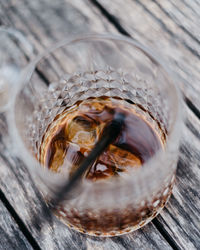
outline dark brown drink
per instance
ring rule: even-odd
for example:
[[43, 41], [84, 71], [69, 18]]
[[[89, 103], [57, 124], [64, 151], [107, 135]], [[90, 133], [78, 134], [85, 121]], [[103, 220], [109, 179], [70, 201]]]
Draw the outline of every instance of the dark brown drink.
[[[40, 150], [40, 162], [52, 171], [70, 175], [78, 168], [83, 160], [89, 153], [99, 139], [106, 124], [112, 120], [115, 112], [125, 113], [125, 123], [121, 132], [117, 138], [112, 144], [108, 146], [107, 150], [98, 157], [93, 165], [88, 170], [84, 177], [85, 178], [92, 181], [104, 181], [111, 177], [116, 178], [128, 173], [131, 168], [140, 168], [160, 149], [164, 149], [164, 142], [159, 134], [147, 120], [145, 116], [136, 111], [136, 105], [128, 101], [117, 98], [104, 97], [90, 98], [86, 100], [77, 102], [75, 105], [64, 110], [61, 114], [57, 116], [49, 127], [44, 137]], [[130, 231], [135, 227], [139, 227], [157, 214], [159, 208], [163, 207], [171, 190], [171, 186], [169, 186], [163, 197], [159, 197], [159, 203], [157, 195], [153, 200], [151, 204], [143, 203], [137, 210], [128, 205], [123, 211], [117, 210], [111, 213], [103, 210], [98, 217], [93, 211], [89, 211], [79, 214], [75, 208], [67, 209], [61, 206], [57, 214], [63, 220], [69, 225], [81, 231], [96, 235], [110, 235], [113, 230], [119, 234]]]
[[125, 124], [119, 136], [95, 162], [85, 177], [94, 181], [113, 176], [120, 176], [121, 172], [126, 172], [129, 167], [139, 167], [155, 154], [162, 146], [162, 144], [156, 132], [145, 119], [134, 112], [134, 105], [130, 108], [131, 105], [125, 101], [120, 99], [104, 97], [99, 98], [91, 98], [84, 101], [80, 102], [66, 110], [56, 118], [57, 121], [55, 126], [49, 131], [48, 136], [43, 142], [41, 149], [41, 162], [47, 167], [53, 171], [58, 172], [71, 172], [78, 167], [83, 160], [88, 154], [101, 136], [104, 126], [113, 119], [113, 115], [117, 112], [121, 112], [125, 114]]

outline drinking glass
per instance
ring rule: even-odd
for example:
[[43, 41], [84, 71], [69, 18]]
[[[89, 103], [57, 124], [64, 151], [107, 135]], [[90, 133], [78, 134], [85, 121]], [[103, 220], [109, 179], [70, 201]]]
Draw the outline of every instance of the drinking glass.
[[8, 113], [9, 129], [13, 142], [17, 146], [16, 153], [26, 164], [30, 171], [34, 176], [36, 184], [47, 202], [69, 178], [69, 176], [53, 172], [40, 163], [41, 147], [44, 137], [56, 119], [67, 107], [71, 107], [76, 103], [92, 97], [115, 97], [128, 101], [133, 104], [137, 114], [143, 116], [157, 134], [163, 145], [163, 149], [158, 150], [154, 156], [137, 169], [130, 169], [127, 175], [117, 178], [113, 178], [95, 182], [85, 179], [80, 183], [81, 189], [69, 198], [63, 199], [54, 214], [70, 227], [87, 234], [101, 236], [110, 236], [119, 235], [136, 230], [151, 221], [161, 210], [169, 199], [174, 182], [178, 152], [181, 116], [179, 92], [174, 84], [166, 67], [155, 54], [130, 38], [122, 36], [94, 34], [62, 41], [33, 60], [23, 71], [19, 82], [13, 91], [10, 109]]

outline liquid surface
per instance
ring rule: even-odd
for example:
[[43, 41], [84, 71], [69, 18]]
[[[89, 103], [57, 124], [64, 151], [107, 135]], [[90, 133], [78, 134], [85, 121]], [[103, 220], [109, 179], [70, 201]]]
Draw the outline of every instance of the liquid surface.
[[95, 181], [115, 176], [119, 176], [131, 168], [136, 168], [140, 167], [147, 161], [163, 146], [157, 134], [145, 119], [145, 118], [135, 112], [135, 106], [121, 99], [106, 97], [91, 98], [77, 103], [73, 106], [67, 109], [55, 119], [45, 135], [40, 150], [40, 162], [46, 167], [55, 172], [71, 175], [80, 165], [83, 160], [89, 153], [99, 139], [106, 124], [112, 120], [115, 113], [120, 112], [125, 113], [125, 123], [121, 132], [117, 138], [95, 162], [89, 169], [85, 177], [90, 180]]

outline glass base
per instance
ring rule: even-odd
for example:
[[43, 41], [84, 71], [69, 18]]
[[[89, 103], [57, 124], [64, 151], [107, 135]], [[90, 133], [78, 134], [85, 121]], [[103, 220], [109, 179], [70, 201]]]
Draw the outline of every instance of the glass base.
[[[118, 224], [114, 224], [113, 228], [115, 228], [116, 229], [112, 230], [112, 224], [106, 226], [106, 224], [102, 226], [101, 230], [95, 230], [95, 224], [93, 225], [93, 229], [85, 229], [88, 228], [87, 223], [88, 223], [92, 224], [93, 223], [85, 218], [84, 218], [86, 222], [85, 226], [82, 222], [82, 227], [80, 223], [81, 217], [79, 218], [78, 213], [77, 214], [77, 215], [73, 217], [74, 221], [77, 221], [77, 227], [74, 222], [73, 226], [69, 221], [70, 219], [71, 218], [67, 219], [67, 212], [62, 212], [65, 210], [58, 210], [55, 215], [65, 224], [70, 228], [84, 234], [92, 236], [103, 237], [108, 237], [124, 235], [125, 234], [130, 233], [141, 228], [154, 219], [161, 211], [165, 206], [169, 199], [171, 195], [173, 186], [174, 186], [174, 175], [169, 185], [164, 190], [159, 198], [153, 200], [152, 204], [147, 208], [140, 208], [139, 217], [132, 212], [135, 216], [132, 221], [128, 216], [129, 221], [125, 224], [120, 223]], [[116, 216], [113, 214], [107, 214], [109, 218], [109, 215], [113, 217], [114, 218], [119, 218], [120, 215]], [[102, 223], [102, 218], [100, 223], [100, 221], [96, 221], [96, 227], [100, 227], [99, 224]], [[102, 215], [99, 217], [103, 218], [106, 218], [106, 215]], [[148, 211], [146, 214], [144, 212]], [[109, 227], [110, 225], [110, 229], [109, 231]], [[122, 226], [124, 227], [122, 230]], [[128, 214], [130, 217], [131, 215]], [[123, 212], [120, 213], [123, 214]], [[82, 217], [84, 217], [83, 214]], [[119, 227], [119, 229], [116, 228]], [[133, 220], [136, 219], [135, 221]]]
[[[68, 227], [76, 231], [90, 236], [101, 237], [110, 237], [119, 236], [134, 232], [135, 231], [143, 227], [150, 222], [161, 212], [164, 207], [160, 207], [157, 212], [145, 220], [142, 221], [138, 224], [134, 226], [131, 226], [121, 230], [112, 231], [103, 233], [103, 232], [88, 231], [82, 230], [81, 229], [63, 221]], [[170, 197], [169, 195], [169, 197], [168, 200]]]

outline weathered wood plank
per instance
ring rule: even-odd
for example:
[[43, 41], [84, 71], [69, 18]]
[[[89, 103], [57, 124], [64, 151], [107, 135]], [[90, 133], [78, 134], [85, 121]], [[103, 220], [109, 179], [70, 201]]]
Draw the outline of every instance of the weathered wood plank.
[[[181, 176], [178, 171], [178, 186], [179, 184], [179, 177], [180, 179], [180, 183], [181, 183], [178, 190], [172, 198], [173, 199], [175, 200], [173, 204], [177, 205], [177, 212], [178, 222], [173, 218], [173, 212], [171, 216], [165, 217], [164, 217], [162, 212], [162, 216], [158, 219], [164, 223], [165, 223], [165, 227], [168, 231], [176, 240], [176, 241], [183, 249], [189, 247], [192, 249], [196, 247], [198, 243], [199, 242], [195, 240], [198, 235], [199, 234], [195, 231], [193, 238], [193, 242], [187, 242], [187, 237], [192, 235], [188, 232], [195, 230], [195, 221], [198, 221], [198, 211], [195, 210], [195, 204], [192, 208], [192, 210], [187, 206], [183, 206], [183, 209], [181, 210], [179, 205], [180, 201], [184, 200], [185, 195], [184, 195], [188, 188], [189, 187], [185, 185], [185, 180], [182, 184], [182, 176], [186, 175], [187, 176], [188, 175], [186, 166], [184, 166], [185, 157], [185, 153], [183, 153], [183, 159], [182, 163], [179, 164], [179, 168], [183, 169], [183, 172], [181, 172]], [[183, 145], [187, 145], [182, 147], [187, 149], [189, 144], [190, 146], [190, 139], [192, 135], [192, 133], [195, 134], [195, 138], [194, 136], [192, 137], [195, 142], [196, 140], [196, 134], [197, 136], [199, 130], [198, 121], [194, 120], [197, 119], [191, 113], [188, 117], [189, 121], [193, 121], [191, 127], [191, 122], [186, 123], [190, 130], [189, 132], [185, 132], [187, 140], [183, 144]], [[189, 159], [190, 159], [190, 170], [192, 167], [192, 169], [196, 174], [198, 171], [197, 166], [198, 158], [198, 157], [194, 158], [192, 154]], [[192, 214], [192, 224], [189, 228], [187, 224], [187, 230], [182, 230], [182, 229], [187, 221], [184, 213], [189, 214], [187, 213]], [[50, 34], [50, 38], [46, 38], [46, 34], [45, 33], [45, 38], [43, 38], [43, 32], [41, 32], [42, 36], [38, 35], [38, 40], [44, 41], [43, 40], [43, 39], [47, 39], [46, 44], [50, 44], [50, 41], [52, 41], [55, 39], [59, 39], [59, 37], [57, 38], [52, 38]], [[196, 201], [195, 194], [194, 196], [189, 196], [185, 202], [184, 205], [188, 203], [189, 204], [189, 200], [191, 200]], [[146, 32], [142, 31], [138, 31], [136, 30], [134, 34], [138, 32], [139, 34], [137, 39], [140, 40], [144, 34], [142, 34]], [[193, 152], [198, 151], [198, 143], [195, 147], [190, 149], [192, 153]], [[187, 91], [191, 91], [191, 96], [193, 96], [194, 92], [191, 88], [191, 87], [192, 86], [188, 87]], [[192, 73], [187, 77], [188, 81], [192, 81]], [[146, 18], [146, 14], [143, 15], [143, 13], [141, 9], [139, 10], [142, 12], [138, 12], [142, 15], [142, 17]], [[162, 41], [162, 42], [170, 40], [170, 38], [164, 36], [164, 41]], [[180, 221], [182, 221], [183, 222], [179, 224], [178, 232], [177, 229], [177, 223]], [[31, 38], [32, 36], [32, 32], [31, 33], [27, 33]], [[36, 41], [36, 48], [38, 48], [38, 41]], [[171, 50], [169, 46], [167, 50], [170, 53]], [[180, 75], [178, 75], [178, 79], [182, 79]], [[195, 187], [194, 188], [194, 189], [190, 194], [194, 193]], [[190, 188], [191, 182], [191, 181], [188, 184]], [[183, 214], [181, 218], [180, 216], [181, 212]], [[131, 240], [129, 245], [133, 244]], [[170, 226], [172, 222], [173, 227], [170, 227]], [[22, 28], [23, 28], [23, 24], [20, 24]], [[183, 190], [182, 194], [179, 190]], [[107, 10], [112, 10], [112, 7]], [[129, 12], [124, 12], [128, 15]], [[28, 28], [27, 31], [24, 31], [25, 33], [28, 32]], [[35, 28], [36, 32], [39, 30]], [[132, 18], [129, 18], [129, 23], [131, 19]], [[193, 175], [191, 174], [193, 178], [194, 177], [194, 173]], [[183, 238], [183, 242], [181, 243], [182, 238]], [[122, 8], [118, 8], [121, 10], [122, 12]], [[193, 169], [193, 163], [195, 167]], [[174, 210], [174, 207], [170, 208]], [[143, 21], [140, 22], [140, 26], [142, 22]], [[160, 47], [160, 51], [161, 49], [163, 47]], [[41, 47], [38, 51], [42, 49]], [[195, 163], [195, 165], [193, 161], [197, 162]], [[196, 179], [195, 181], [195, 185], [196, 185]], [[187, 155], [186, 159], [189, 156]], [[33, 13], [33, 9], [32, 12], [30, 13]], [[153, 39], [156, 39], [156, 35], [155, 38]], [[188, 112], [190, 112], [189, 109]], [[92, 240], [89, 241], [92, 242]], [[23, 21], [22, 19], [21, 22]], [[155, 23], [153, 26], [154, 27]], [[137, 24], [136, 27], [138, 26]], [[161, 31], [162, 33], [162, 28]], [[198, 229], [198, 224], [197, 227]]]
[[31, 220], [36, 214], [44, 223], [44, 217], [41, 213], [41, 209], [45, 204], [25, 166], [16, 158], [10, 155], [10, 153], [6, 147], [7, 142], [6, 137], [6, 128], [5, 119], [1, 116], [0, 125], [1, 135], [4, 134], [3, 139], [1, 136], [0, 150], [0, 162], [1, 166], [0, 170], [1, 182], [2, 183], [1, 187], [7, 198], [39, 244], [42, 249], [96, 249], [97, 247], [100, 249], [107, 249], [110, 247], [114, 249], [131, 249], [131, 247], [138, 249], [162, 249], [172, 249], [160, 234], [152, 223], [149, 224], [144, 228], [126, 236], [104, 239], [86, 236], [69, 229], [63, 224], [53, 217], [51, 221], [46, 223], [40, 233], [32, 223]]
[[2, 202], [0, 200], [0, 223], [1, 221], [0, 228], [0, 248], [1, 250], [12, 249], [19, 249], [23, 250], [28, 249], [32, 249], [31, 245], [29, 243], [24, 236], [20, 230], [18, 226], [11, 216], [10, 214]]
[[[200, 79], [200, 49], [199, 36], [200, 30], [199, 19], [199, 15], [194, 10], [195, 9], [195, 5], [194, 1], [189, 1], [189, 5], [193, 7], [189, 9], [190, 12], [188, 13], [188, 7], [179, 1], [170, 1], [166, 0], [162, 1], [154, 0], [151, 1], [147, 0], [134, 0], [136, 1], [129, 0], [121, 1], [119, 0], [113, 1], [111, 6], [109, 1], [103, 0], [97, 1], [112, 15], [114, 15], [123, 28], [135, 39], [156, 51], [163, 58], [167, 65], [173, 73], [179, 85], [182, 89], [185, 95], [190, 98], [195, 105], [200, 109], [200, 87], [199, 83]], [[181, 10], [184, 14], [180, 14]]]
[[200, 235], [200, 221], [199, 219], [200, 213], [199, 209], [200, 205], [200, 197], [199, 193], [200, 189], [199, 185], [200, 177], [200, 155], [199, 151], [200, 143], [199, 137], [197, 138], [196, 131], [200, 131], [200, 122], [192, 112], [188, 109], [186, 109], [187, 115], [187, 119], [190, 119], [192, 126], [192, 130], [190, 124], [184, 124], [182, 130], [182, 138], [180, 150], [180, 154], [177, 171], [177, 177], [176, 184], [173, 190], [173, 194], [168, 205], [161, 213], [158, 217], [158, 220], [162, 223], [164, 227], [167, 231], [173, 238], [177, 244], [183, 249], [199, 249], [200, 245], [199, 239]]
[[0, 5], [3, 10], [3, 14], [0, 18], [4, 24], [13, 26], [19, 29], [27, 36], [29, 40], [35, 47], [36, 52], [41, 52], [45, 47], [50, 46], [56, 42], [76, 34], [82, 34], [86, 32], [103, 32], [108, 31], [110, 32], [115, 30], [107, 20], [102, 20], [101, 16], [94, 6], [93, 6], [87, 1], [79, 1], [81, 0], [71, 1], [59, 0], [55, 2], [47, 0], [42, 1], [31, 1], [23, 0], [17, 1], [12, 0], [5, 2], [1, 2]]
[[[42, 218], [39, 212], [44, 203], [33, 182], [27, 170], [19, 160], [10, 155], [6, 146], [8, 139], [6, 136], [6, 128], [5, 119], [2, 115], [0, 122], [1, 140], [1, 156], [2, 168], [0, 169], [2, 180], [2, 189], [7, 195], [10, 202], [15, 208], [17, 212], [35, 238], [43, 249], [106, 249], [130, 249], [134, 248], [149, 249], [172, 249], [160, 234], [152, 223], [148, 225], [145, 229], [140, 230], [130, 235], [112, 239], [100, 239], [92, 237], [87, 237], [72, 231], [67, 228], [55, 218], [43, 229], [41, 235], [37, 229], [31, 225], [31, 218], [36, 214]], [[29, 39], [35, 48], [35, 53], [40, 52], [46, 46], [52, 44], [55, 40], [59, 40], [69, 34], [93, 31], [104, 32], [107, 30], [113, 31], [112, 25], [107, 22], [93, 5], [86, 1], [74, 1], [71, 3], [64, 1], [60, 1], [55, 4], [50, 1], [43, 1], [43, 3], [36, 1], [32, 2], [24, 1], [10, 1], [5, 3], [1, 3], [4, 8], [4, 16], [0, 16], [4, 23], [12, 25], [21, 30]], [[57, 14], [62, 12], [61, 16]], [[87, 8], [86, 4], [90, 5]], [[17, 197], [16, 192], [19, 194]], [[10, 185], [7, 184], [9, 181]]]
[[[151, 1], [125, 1], [125, 4], [120, 1], [114, 1], [111, 9], [107, 1], [101, 0], [102, 6], [119, 20], [122, 27], [125, 30], [136, 39], [153, 47], [155, 46], [170, 64], [177, 75], [177, 80], [182, 78], [177, 67], [180, 63], [182, 66], [182, 71], [185, 74], [188, 86], [183, 88], [184, 94], [190, 94], [197, 99], [192, 99], [198, 106], [199, 98], [199, 60], [194, 59], [195, 55], [187, 51], [184, 44], [176, 48], [177, 52], [173, 50], [175, 49], [175, 44], [181, 40], [188, 44], [191, 48], [195, 48], [199, 49], [198, 38], [197, 33], [191, 34], [197, 38], [195, 40], [188, 32], [184, 32], [189, 28], [183, 25], [191, 25], [191, 22], [187, 22], [187, 18], [190, 18], [189, 14], [184, 18], [178, 18], [177, 9], [169, 8], [172, 2], [162, 1]], [[200, 223], [199, 222], [199, 184], [200, 178], [199, 163], [200, 157], [199, 150], [200, 144], [199, 140], [200, 122], [198, 118], [184, 104], [183, 108], [185, 116], [185, 124], [182, 130], [183, 132], [182, 141], [180, 151], [180, 158], [177, 173], [177, 180], [172, 197], [168, 205], [157, 219], [162, 223], [163, 227], [181, 249], [198, 249], [200, 245], [199, 240]], [[197, 13], [191, 17], [197, 21], [192, 25], [199, 30], [198, 21], [198, 14]], [[180, 1], [173, 1], [174, 4], [180, 7]], [[164, 18], [162, 8], [165, 11], [168, 19]], [[197, 62], [193, 68], [193, 59]], [[188, 55], [188, 62], [183, 60]], [[196, 98], [193, 86], [197, 92]], [[186, 10], [181, 7], [183, 13]], [[171, 54], [174, 58], [174, 63], [171, 57]], [[154, 9], [156, 3], [158, 8]], [[193, 1], [189, 1], [191, 6]], [[163, 5], [161, 9], [158, 5]], [[194, 12], [194, 10], [190, 8], [190, 11]], [[176, 53], [181, 53], [179, 57]], [[196, 81], [192, 80], [196, 77]], [[190, 65], [186, 65], [190, 62]]]

